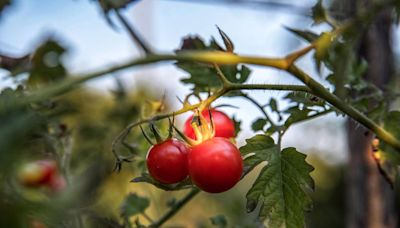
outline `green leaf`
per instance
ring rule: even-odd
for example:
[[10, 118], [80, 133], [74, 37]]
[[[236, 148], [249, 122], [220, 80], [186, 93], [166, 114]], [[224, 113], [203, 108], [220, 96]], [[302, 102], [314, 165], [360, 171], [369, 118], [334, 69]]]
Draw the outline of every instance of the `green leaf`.
[[287, 128], [291, 125], [295, 123], [303, 120], [307, 118], [311, 110], [305, 107], [306, 108], [301, 108], [297, 105], [289, 108], [284, 112], [291, 114], [290, 115], [286, 120], [284, 126]]
[[278, 148], [273, 139], [269, 136], [261, 134], [258, 134], [249, 139], [246, 139], [246, 145], [241, 147], [240, 150], [241, 153], [244, 158], [244, 172], [247, 173], [254, 169], [258, 165], [262, 162], [268, 160], [269, 156], [274, 153], [278, 151]]
[[[217, 74], [216, 70], [213, 65], [209, 64], [192, 62], [182, 61], [178, 61], [176, 64], [179, 68], [185, 71], [190, 75], [181, 80], [183, 83], [191, 85], [194, 92], [206, 92], [215, 90], [221, 87], [222, 85]], [[196, 37], [186, 37], [183, 41], [180, 49], [175, 52], [178, 52], [188, 50], [206, 50], [225, 51], [213, 38], [208, 45], [199, 37], [195, 36]], [[220, 68], [223, 73], [230, 82], [235, 83], [242, 83], [246, 82], [249, 77], [251, 70], [247, 67], [243, 65], [221, 65]], [[240, 93], [231, 92], [226, 96], [236, 96]], [[223, 41], [228, 42], [227, 39]]]
[[265, 125], [267, 124], [267, 120], [263, 119], [264, 118], [260, 118], [256, 120], [252, 123], [251, 127], [253, 131], [261, 131], [263, 130]]
[[325, 9], [324, 9], [322, 4], [322, 0], [318, 0], [318, 2], [312, 8], [312, 17], [314, 20], [314, 24], [318, 24], [322, 23], [326, 21], [326, 13]]
[[247, 144], [240, 149], [247, 154], [256, 154], [263, 153], [268, 163], [261, 171], [258, 177], [246, 195], [248, 212], [254, 211], [259, 203], [261, 206], [259, 216], [267, 227], [279, 227], [296, 228], [305, 226], [304, 215], [304, 211], [309, 211], [312, 207], [312, 201], [305, 191], [305, 189], [314, 189], [314, 182], [309, 174], [314, 168], [305, 161], [306, 155], [296, 151], [296, 148], [287, 148], [280, 152], [277, 147], [271, 146], [271, 138], [267, 136], [258, 135], [247, 141]]
[[237, 119], [236, 120], [236, 116], [233, 116], [232, 119], [233, 123], [234, 121], [235, 133], [235, 138], [241, 130], [241, 121]]
[[150, 202], [148, 198], [141, 197], [134, 193], [130, 193], [125, 199], [121, 206], [120, 211], [121, 209], [121, 215], [126, 218], [128, 218], [134, 215], [138, 214], [143, 213], [150, 204]]
[[221, 228], [227, 227], [228, 223], [227, 220], [224, 215], [216, 215], [218, 216], [211, 217], [210, 220], [213, 225], [218, 227]]
[[[381, 140], [377, 151], [375, 151], [374, 156], [378, 163], [381, 171], [389, 183], [393, 186], [394, 182], [398, 175], [398, 171], [400, 163], [400, 153], [395, 149]], [[392, 133], [395, 138], [400, 139], [400, 111], [393, 111], [388, 113], [384, 120], [384, 127], [388, 132]]]
[[271, 97], [269, 104], [270, 107], [272, 111], [279, 113], [278, 105], [276, 99], [272, 98]]
[[283, 98], [286, 99], [287, 99], [294, 103], [301, 104], [302, 104], [305, 106], [311, 107], [312, 106], [319, 106], [324, 107], [326, 103], [321, 99], [320, 99], [317, 97], [308, 93], [302, 92], [290, 92]]

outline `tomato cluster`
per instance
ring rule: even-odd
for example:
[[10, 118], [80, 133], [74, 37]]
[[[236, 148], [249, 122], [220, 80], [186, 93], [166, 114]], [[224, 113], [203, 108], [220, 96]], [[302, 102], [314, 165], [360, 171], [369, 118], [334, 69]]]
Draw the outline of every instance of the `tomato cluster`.
[[[224, 113], [214, 109], [206, 110], [201, 113], [201, 118], [207, 122], [207, 126], [213, 124], [209, 129], [210, 131], [214, 130], [211, 137], [200, 137], [202, 141], [197, 140], [195, 144], [191, 145], [176, 139], [168, 139], [151, 147], [147, 156], [147, 167], [152, 177], [158, 181], [165, 184], [172, 184], [181, 182], [189, 176], [193, 183], [198, 187], [204, 191], [212, 193], [218, 193], [226, 191], [233, 187], [240, 179], [243, 169], [243, 163], [242, 158], [238, 149], [229, 139], [235, 136], [235, 129], [233, 121]], [[198, 127], [198, 123], [193, 125], [193, 115], [185, 123], [183, 132], [188, 137], [192, 139], [197, 139], [194, 128]]]

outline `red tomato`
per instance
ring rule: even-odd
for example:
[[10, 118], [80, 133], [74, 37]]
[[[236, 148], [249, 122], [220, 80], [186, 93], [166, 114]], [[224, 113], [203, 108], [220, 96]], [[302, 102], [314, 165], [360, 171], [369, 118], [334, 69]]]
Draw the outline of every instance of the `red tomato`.
[[[213, 109], [211, 109], [211, 114], [215, 129], [215, 137], [218, 137], [231, 138], [235, 136], [235, 129], [234, 122], [224, 113], [220, 111]], [[183, 131], [185, 135], [193, 139], [196, 139], [196, 137], [193, 129], [191, 125], [191, 123], [193, 116], [191, 116], [186, 120]], [[207, 110], [203, 110], [202, 114], [208, 122], [210, 122], [210, 118], [209, 111]]]
[[29, 187], [38, 187], [40, 186], [49, 184], [53, 178], [57, 175], [57, 165], [55, 161], [51, 160], [38, 160], [40, 161], [35, 161], [24, 165], [20, 171], [18, 175], [19, 175], [19, 179], [22, 184]]
[[193, 147], [189, 152], [188, 158], [189, 174], [194, 184], [204, 191], [212, 193], [218, 193], [226, 191], [234, 186], [240, 179], [243, 169], [243, 163], [241, 155], [236, 146], [231, 143], [227, 138], [216, 137], [205, 141], [200, 144]]
[[66, 188], [67, 184], [66, 179], [61, 175], [56, 175], [50, 180], [49, 185], [50, 189], [55, 193], [60, 192]]
[[189, 148], [183, 142], [176, 139], [169, 139], [159, 144], [157, 144], [151, 147], [147, 155], [147, 167], [149, 172], [153, 178], [162, 183], [166, 184], [170, 184], [177, 183], [183, 180], [187, 177], [188, 173], [187, 160], [187, 156]]

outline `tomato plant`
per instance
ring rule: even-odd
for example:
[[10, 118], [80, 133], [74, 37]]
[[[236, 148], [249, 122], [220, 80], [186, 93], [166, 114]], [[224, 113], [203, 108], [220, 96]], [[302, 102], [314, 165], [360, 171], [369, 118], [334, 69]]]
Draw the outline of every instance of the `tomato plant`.
[[[282, 57], [266, 57], [240, 54], [227, 34], [217, 27], [220, 41], [213, 37], [208, 41], [198, 36], [183, 37], [181, 46], [168, 54], [159, 54], [138, 33], [122, 12], [133, 0], [96, 0], [107, 22], [114, 28], [123, 27], [143, 52], [141, 57], [129, 60], [109, 68], [72, 76], [63, 61], [68, 49], [52, 37], [44, 41], [33, 51], [17, 57], [0, 54], [0, 68], [8, 72], [4, 77], [12, 86], [0, 90], [0, 198], [0, 227], [25, 227], [29, 224], [46, 227], [160, 227], [177, 225], [166, 223], [197, 195], [205, 192], [222, 194], [204, 196], [206, 206], [223, 198], [224, 203], [214, 207], [187, 210], [194, 213], [197, 220], [188, 225], [206, 227], [211, 223], [220, 227], [285, 227], [290, 228], [344, 226], [344, 213], [338, 225], [321, 219], [323, 224], [316, 225], [304, 214], [313, 208], [314, 199], [318, 208], [310, 214], [326, 214], [336, 219], [324, 205], [328, 202], [320, 199], [327, 189], [314, 186], [323, 183], [321, 173], [325, 172], [316, 159], [292, 147], [285, 147], [287, 134], [293, 125], [327, 115], [348, 118], [350, 167], [340, 177], [345, 177], [349, 188], [346, 192], [350, 218], [348, 226], [360, 227], [385, 226], [385, 220], [395, 221], [395, 192], [400, 164], [400, 113], [398, 104], [399, 94], [396, 84], [390, 36], [400, 9], [396, 1], [379, 1], [365, 0], [364, 4], [353, 4], [364, 8], [337, 12], [327, 8], [319, 0], [311, 10], [314, 24], [325, 24], [314, 31], [286, 28], [306, 42]], [[174, 66], [184, 72], [181, 82], [192, 90], [184, 97], [180, 97], [181, 107], [173, 110], [168, 99], [147, 97], [147, 91], [161, 90], [160, 82], [154, 80], [149, 87], [134, 93], [120, 79], [116, 79], [116, 87], [108, 97], [78, 86], [104, 75], [112, 75], [121, 70], [162, 61], [174, 61]], [[228, 102], [247, 101], [260, 113], [249, 113], [247, 121], [240, 122], [217, 109], [221, 98]], [[297, 80], [298, 84], [282, 84], [258, 83], [251, 70], [253, 65], [272, 68], [271, 75], [281, 76], [282, 72]], [[253, 90], [280, 91], [279, 95], [253, 97]], [[175, 124], [180, 114], [194, 112], [192, 116], [184, 120], [182, 132]], [[206, 220], [198, 211], [210, 216], [215, 208], [229, 215], [227, 220], [221, 213]], [[338, 180], [328, 188], [337, 194], [345, 191], [334, 189], [343, 185]], [[247, 139], [235, 138], [242, 124], [248, 124], [242, 135]], [[253, 177], [241, 182], [249, 188], [233, 188], [239, 181], [249, 175]], [[13, 0], [0, 0], [0, 13]], [[154, 137], [149, 137], [142, 126], [150, 124]], [[307, 64], [298, 64], [299, 59], [309, 61], [317, 70], [309, 69]], [[27, 163], [27, 157], [53, 157]], [[114, 169], [122, 175], [111, 175], [111, 159], [115, 159]], [[365, 208], [363, 220], [358, 217], [360, 208]], [[336, 175], [325, 175], [330, 184]], [[152, 191], [148, 187], [164, 190], [169, 193]], [[160, 137], [168, 127], [168, 138]], [[199, 99], [197, 103], [190, 102], [193, 95]], [[302, 144], [306, 134], [298, 134]], [[250, 112], [240, 107], [236, 112]], [[244, 212], [258, 212], [245, 217]], [[343, 6], [332, 1], [332, 7]], [[146, 140], [152, 145], [149, 150]], [[204, 207], [199, 200], [198, 207]]]
[[188, 157], [189, 174], [194, 184], [204, 191], [212, 193], [217, 193], [226, 191], [233, 187], [240, 179], [243, 169], [243, 164], [241, 155], [238, 149], [227, 139], [219, 137], [215, 137], [207, 140], [193, 147], [190, 151]]
[[[202, 112], [202, 114], [210, 125], [210, 120], [212, 117], [212, 121], [214, 125], [215, 135], [215, 137], [219, 137], [230, 138], [235, 137], [235, 126], [233, 121], [224, 112], [214, 109], [207, 110], [207, 109]], [[185, 135], [193, 139], [196, 139], [196, 137], [192, 126], [193, 116], [192, 114], [185, 122], [183, 131]]]
[[147, 166], [148, 170], [152, 177], [162, 183], [166, 184], [170, 184], [177, 183], [183, 180], [187, 177], [188, 173], [187, 157], [189, 149], [185, 143], [179, 140], [175, 139], [169, 139], [151, 147], [148, 152], [147, 157]]

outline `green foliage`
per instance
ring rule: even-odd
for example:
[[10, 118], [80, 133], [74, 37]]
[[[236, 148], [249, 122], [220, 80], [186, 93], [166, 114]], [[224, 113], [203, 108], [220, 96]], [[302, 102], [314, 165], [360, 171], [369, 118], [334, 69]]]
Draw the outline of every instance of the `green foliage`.
[[224, 228], [228, 226], [228, 223], [226, 217], [223, 215], [217, 215], [215, 216], [210, 218], [211, 223], [215, 226], [219, 228]]
[[62, 63], [62, 58], [66, 51], [67, 50], [63, 47], [56, 41], [49, 39], [37, 48], [32, 57], [31, 64], [32, 64], [28, 81], [28, 86], [37, 86], [57, 81], [64, 78], [66, 76], [67, 72], [65, 68]]
[[11, 0], [0, 0], [0, 17], [1, 15], [1, 14], [4, 9], [5, 8], [9, 5], [11, 4]]
[[318, 0], [318, 2], [312, 8], [312, 17], [314, 21], [314, 24], [318, 24], [322, 23], [326, 21], [327, 14], [323, 6], [322, 1], [323, 0]]
[[[222, 84], [217, 75], [217, 72], [214, 66], [202, 63], [178, 61], [176, 64], [179, 68], [186, 71], [190, 76], [181, 80], [184, 84], [188, 84], [192, 86], [193, 91], [196, 93], [214, 91], [222, 86]], [[220, 46], [213, 37], [208, 45], [199, 37], [187, 37], [183, 40], [182, 45], [177, 52], [188, 50], [204, 50], [227, 51], [233, 51], [233, 45], [230, 39], [223, 31], [219, 29], [222, 38], [227, 48], [225, 49]], [[230, 82], [237, 83], [245, 83], [249, 77], [251, 70], [244, 65], [223, 65], [219, 67], [223, 73]], [[231, 96], [237, 94], [232, 92]]]
[[257, 135], [252, 138], [245, 141], [248, 143], [240, 149], [243, 155], [247, 156], [245, 160], [246, 165], [251, 167], [265, 160], [269, 163], [261, 170], [258, 177], [246, 195], [247, 201], [247, 208], [249, 212], [254, 211], [260, 202], [261, 206], [259, 213], [259, 217], [263, 220], [265, 225], [269, 227], [304, 227], [305, 223], [304, 218], [304, 211], [310, 210], [312, 206], [311, 198], [308, 195], [305, 190], [310, 190], [314, 188], [314, 182], [309, 174], [314, 168], [305, 161], [306, 155], [297, 152], [295, 148], [287, 148], [280, 151], [278, 147], [273, 144], [273, 140], [269, 137], [265, 135]]
[[253, 131], [261, 131], [263, 130], [265, 125], [267, 124], [267, 120], [266, 120], [263, 118], [259, 118], [257, 119], [252, 123], [251, 127]]
[[[384, 176], [392, 186], [393, 186], [398, 175], [399, 168], [400, 164], [400, 155], [398, 151], [393, 148], [382, 141], [381, 141], [374, 156], [378, 163], [380, 169]], [[383, 125], [386, 130], [392, 134], [395, 138], [400, 138], [400, 111], [392, 111], [387, 114], [384, 119], [384, 123]]]
[[142, 213], [149, 207], [150, 203], [149, 199], [145, 197], [142, 197], [134, 193], [129, 193], [126, 197], [120, 208], [121, 212], [121, 215], [126, 218]]

